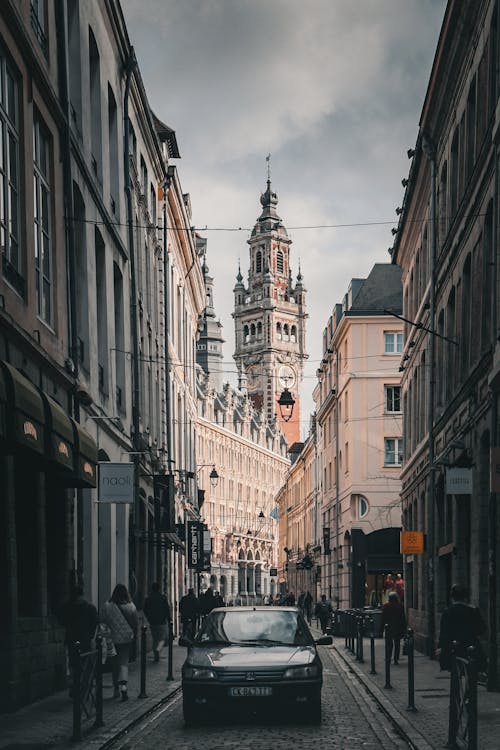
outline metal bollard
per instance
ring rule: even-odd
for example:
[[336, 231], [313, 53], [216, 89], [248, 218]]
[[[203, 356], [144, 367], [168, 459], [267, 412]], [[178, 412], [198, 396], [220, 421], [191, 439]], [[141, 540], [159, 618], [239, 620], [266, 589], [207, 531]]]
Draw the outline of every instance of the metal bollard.
[[414, 693], [415, 687], [414, 683], [415, 679], [414, 660], [414, 631], [409, 627], [407, 630], [406, 639], [408, 662], [408, 704], [407, 711], [416, 711], [414, 700]]
[[168, 627], [168, 632], [167, 636], [168, 640], [168, 672], [166, 680], [169, 681], [174, 681], [173, 672], [173, 622], [169, 620]]
[[349, 647], [349, 625], [348, 612], [344, 610], [343, 617], [343, 622], [345, 630], [345, 648], [348, 649]]
[[358, 619], [358, 635], [359, 641], [358, 656], [358, 660], [360, 663], [364, 663], [364, 645], [363, 641], [364, 633], [364, 618], [361, 614]]
[[356, 628], [355, 619], [355, 615], [353, 611], [349, 613], [350, 618], [349, 622], [351, 623], [349, 627], [350, 631], [350, 650], [353, 655], [355, 652], [355, 626]]
[[103, 664], [102, 660], [103, 656], [102, 636], [98, 635], [96, 638], [96, 651], [97, 649], [95, 679], [96, 683], [95, 694], [96, 716], [94, 724], [95, 728], [104, 726], [103, 715]]
[[371, 667], [369, 673], [373, 675], [377, 674], [375, 667], [375, 621], [373, 617], [369, 617], [370, 625], [370, 657]]
[[392, 645], [392, 640], [389, 633], [389, 627], [387, 623], [384, 627], [385, 653], [385, 682], [384, 689], [392, 689], [392, 686], [390, 682], [390, 668]]
[[477, 651], [475, 647], [471, 646], [467, 649], [468, 663], [467, 667], [469, 692], [468, 697], [468, 750], [478, 750], [478, 726], [477, 703], [477, 680], [478, 670]]
[[147, 628], [144, 624], [141, 628], [141, 643], [140, 666], [140, 692], [137, 698], [147, 698], [146, 687], [146, 668], [147, 646]]
[[452, 748], [456, 747], [456, 737], [458, 722], [458, 715], [457, 706], [459, 698], [460, 690], [458, 671], [456, 660], [456, 641], [453, 641], [451, 647], [451, 659], [450, 682], [449, 717], [447, 747]]
[[72, 673], [73, 682], [72, 686], [73, 710], [73, 733], [72, 737], [73, 741], [81, 741], [81, 670], [80, 647], [80, 642], [75, 642], [71, 651]]

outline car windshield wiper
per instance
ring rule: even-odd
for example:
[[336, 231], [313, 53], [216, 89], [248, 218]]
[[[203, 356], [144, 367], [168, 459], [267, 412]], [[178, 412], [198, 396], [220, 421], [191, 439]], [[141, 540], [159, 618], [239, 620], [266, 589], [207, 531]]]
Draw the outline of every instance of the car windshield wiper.
[[237, 643], [248, 645], [266, 645], [289, 646], [293, 645], [288, 642], [284, 642], [279, 640], [267, 639], [251, 639], [247, 640], [241, 640]]
[[202, 646], [207, 645], [218, 645], [223, 644], [227, 645], [231, 642], [225, 639], [202, 639], [204, 640], [199, 639], [201, 640], [196, 640], [194, 641], [194, 645], [198, 645]]

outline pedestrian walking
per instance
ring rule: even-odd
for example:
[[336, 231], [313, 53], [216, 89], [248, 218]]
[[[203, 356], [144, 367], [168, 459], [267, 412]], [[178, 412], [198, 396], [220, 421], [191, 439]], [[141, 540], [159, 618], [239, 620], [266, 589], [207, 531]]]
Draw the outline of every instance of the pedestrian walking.
[[387, 603], [382, 607], [381, 627], [383, 635], [385, 625], [388, 625], [388, 632], [389, 646], [388, 659], [394, 658], [394, 664], [398, 665], [400, 656], [400, 643], [406, 632], [406, 618], [404, 608], [401, 603], [398, 594], [394, 591], [389, 591]]
[[285, 600], [285, 604], [288, 606], [295, 606], [296, 601], [294, 592], [289, 592], [286, 596]]
[[217, 606], [216, 601], [213, 590], [210, 586], [200, 598], [200, 614], [204, 617], [208, 614]]
[[303, 608], [305, 616], [309, 625], [311, 624], [312, 615], [313, 599], [311, 594], [308, 590], [305, 594]]
[[215, 591], [214, 594], [214, 607], [224, 607], [225, 603], [223, 598], [219, 591]]
[[332, 616], [333, 612], [333, 608], [331, 602], [327, 598], [325, 594], [322, 594], [319, 602], [317, 602], [315, 609], [315, 617], [319, 620], [321, 629], [323, 634], [326, 634], [328, 625]]
[[117, 584], [110, 599], [104, 605], [102, 618], [111, 631], [111, 636], [117, 653], [113, 665], [113, 675], [114, 697], [120, 697], [125, 702], [128, 698], [127, 686], [128, 682], [128, 666], [132, 643], [136, 637], [138, 622], [137, 610], [130, 598], [127, 588], [122, 584]]
[[188, 593], [181, 598], [179, 605], [180, 618], [183, 636], [193, 639], [196, 631], [196, 622], [199, 612], [199, 602], [194, 592], [194, 588], [189, 588]]
[[168, 636], [168, 632], [169, 624], [171, 620], [170, 609], [166, 596], [161, 593], [159, 582], [153, 582], [151, 586], [151, 591], [145, 600], [143, 610], [150, 626], [153, 647], [154, 661], [159, 663], [160, 657], [160, 652]]
[[478, 608], [468, 603], [468, 592], [465, 586], [458, 584], [454, 584], [451, 589], [451, 605], [444, 610], [441, 617], [437, 654], [442, 670], [451, 670], [451, 659], [452, 643], [456, 642], [456, 654], [463, 657], [467, 656], [467, 648], [472, 646], [476, 648], [479, 671], [484, 671], [486, 667], [486, 659], [478, 637], [486, 631], [486, 626]]
[[80, 648], [80, 653], [85, 653], [91, 651], [91, 642], [95, 635], [98, 623], [98, 615], [97, 608], [85, 599], [83, 587], [79, 585], [74, 585], [69, 600], [63, 604], [58, 619], [65, 629], [65, 643], [67, 651], [67, 672], [70, 683], [70, 697], [72, 697], [73, 668], [75, 655], [75, 645], [78, 641]]

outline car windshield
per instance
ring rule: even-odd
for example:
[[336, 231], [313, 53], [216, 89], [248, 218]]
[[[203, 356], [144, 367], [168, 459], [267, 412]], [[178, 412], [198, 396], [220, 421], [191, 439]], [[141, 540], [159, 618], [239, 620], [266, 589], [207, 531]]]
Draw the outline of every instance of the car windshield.
[[196, 638], [200, 642], [208, 642], [261, 645], [310, 645], [314, 643], [308, 627], [299, 612], [291, 610], [283, 611], [270, 609], [265, 611], [232, 609], [231, 611], [214, 611], [209, 614]]

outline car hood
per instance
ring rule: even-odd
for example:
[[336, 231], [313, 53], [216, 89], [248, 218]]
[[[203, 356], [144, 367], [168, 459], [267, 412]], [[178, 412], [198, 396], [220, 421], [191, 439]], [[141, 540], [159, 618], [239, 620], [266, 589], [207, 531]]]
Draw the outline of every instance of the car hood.
[[227, 645], [195, 646], [191, 647], [186, 660], [189, 665], [227, 669], [238, 669], [280, 667], [297, 666], [306, 665], [312, 663], [316, 656], [316, 650], [314, 646], [271, 646], [233, 645]]

